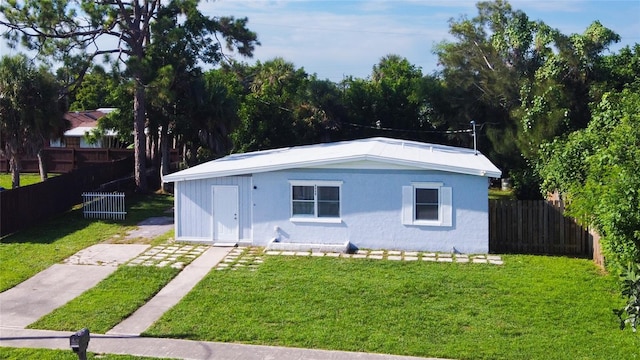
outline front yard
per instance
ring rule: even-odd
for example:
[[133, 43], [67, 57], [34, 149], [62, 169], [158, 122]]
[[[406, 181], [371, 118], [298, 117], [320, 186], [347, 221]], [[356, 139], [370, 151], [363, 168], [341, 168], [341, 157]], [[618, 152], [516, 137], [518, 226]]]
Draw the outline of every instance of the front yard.
[[0, 238], [0, 292], [10, 288], [54, 264], [60, 262], [78, 251], [91, 245], [116, 238], [121, 238], [140, 221], [152, 216], [160, 216], [173, 205], [173, 197], [158, 195], [144, 197], [133, 197], [127, 199], [127, 219], [123, 221], [105, 221], [83, 218], [81, 209], [77, 208], [33, 228]]
[[621, 305], [615, 279], [603, 274], [588, 260], [538, 256], [503, 256], [505, 265], [451, 263], [403, 262], [385, 260], [268, 256], [255, 272], [248, 269], [213, 271], [177, 306], [171, 310], [144, 335], [149, 336], [384, 353], [464, 359], [639, 359], [640, 337], [630, 331], [620, 331], [612, 309]]
[[[630, 331], [620, 331], [613, 310], [622, 304], [616, 279], [603, 273], [589, 260], [560, 257], [503, 255], [504, 265], [334, 258], [271, 256], [263, 255], [264, 262], [242, 267], [229, 266], [227, 270], [214, 270], [179, 304], [144, 334], [149, 336], [384, 353], [460, 359], [640, 359], [640, 336]], [[132, 201], [125, 223], [84, 220], [77, 209], [38, 227], [0, 239], [0, 291], [4, 291], [49, 266], [92, 244], [119, 238], [139, 220], [160, 215], [172, 205], [172, 197], [153, 196]], [[83, 326], [83, 319], [93, 317], [92, 331], [108, 329], [132, 311], [177, 273], [172, 271], [129, 269], [119, 270], [92, 290], [41, 320], [37, 327], [74, 329]], [[77, 302], [96, 301], [96, 310], [113, 309], [100, 314], [77, 311]], [[0, 349], [0, 357], [19, 358], [22, 350]], [[134, 285], [143, 277], [155, 285], [145, 288]], [[166, 241], [167, 234], [153, 241]]]

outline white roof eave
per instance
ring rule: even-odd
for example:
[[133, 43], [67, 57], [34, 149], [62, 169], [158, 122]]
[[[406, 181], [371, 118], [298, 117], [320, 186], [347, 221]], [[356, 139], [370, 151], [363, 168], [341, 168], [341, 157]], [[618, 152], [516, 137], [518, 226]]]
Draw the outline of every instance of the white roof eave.
[[[268, 165], [239, 169], [232, 169], [228, 170], [200, 172], [191, 174], [180, 174], [180, 172], [163, 176], [163, 182], [174, 182], [194, 180], [201, 180], [213, 177], [223, 177], [243, 175], [290, 169], [315, 167], [358, 160], [366, 160], [368, 156], [354, 156], [349, 159], [344, 158], [339, 161], [331, 160], [307, 161], [302, 162], [273, 165]], [[448, 165], [442, 165], [430, 163], [417, 163], [414, 161], [406, 161], [398, 160], [390, 161], [385, 158], [383, 159], [374, 159], [377, 161], [413, 167], [417, 169], [441, 171], [470, 175], [498, 178], [502, 175], [500, 171], [483, 170], [472, 168], [459, 167]]]
[[502, 172], [482, 154], [476, 154], [468, 149], [383, 138], [374, 138], [334, 143], [310, 145], [297, 147], [276, 149], [243, 154], [235, 154], [165, 176], [163, 182], [174, 182], [251, 174], [299, 168], [312, 168], [333, 167], [342, 165], [347, 169], [352, 164], [358, 163], [359, 168], [367, 168], [365, 163], [387, 164], [392, 168], [399, 166], [419, 170], [431, 170], [487, 177], [500, 177]]

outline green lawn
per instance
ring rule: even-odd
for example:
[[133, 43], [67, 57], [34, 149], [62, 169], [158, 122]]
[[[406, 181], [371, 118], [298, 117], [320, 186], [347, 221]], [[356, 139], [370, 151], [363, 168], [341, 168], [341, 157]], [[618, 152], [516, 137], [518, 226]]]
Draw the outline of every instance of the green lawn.
[[149, 300], [181, 271], [170, 267], [159, 268], [154, 266], [122, 266], [95, 287], [90, 289], [68, 303], [30, 325], [29, 328], [38, 329], [45, 329], [65, 331], [74, 331], [81, 328], [88, 328], [93, 333], [105, 333], [130, 315]]
[[489, 191], [489, 199], [493, 200], [497, 200], [501, 199], [506, 200], [516, 200], [516, 197], [513, 191], [514, 190], [502, 190], [499, 188], [490, 188]]
[[157, 195], [127, 197], [127, 217], [125, 221], [106, 221], [91, 219], [84, 219], [80, 209], [75, 209], [42, 224], [15, 234], [0, 238], [0, 292], [12, 287], [52, 265], [59, 262], [80, 250], [94, 244], [123, 235], [140, 221], [149, 217], [167, 215], [163, 213], [173, 205], [173, 198], [169, 196]]
[[[31, 173], [20, 173], [20, 186], [25, 186], [41, 182], [40, 175]], [[0, 173], [0, 187], [7, 189], [12, 189], [12, 181], [11, 174], [5, 173]], [[49, 177], [56, 176], [60, 174], [48, 174]]]
[[163, 316], [145, 335], [149, 336], [384, 353], [464, 359], [640, 359], [640, 336], [629, 331], [620, 331], [612, 309], [621, 305], [617, 284], [613, 276], [603, 275], [589, 260], [538, 256], [503, 256], [506, 265], [411, 262], [331, 258], [268, 256], [257, 271], [213, 271], [179, 304]]
[[[16, 348], [0, 347], [0, 359], [9, 360], [22, 360], [27, 359], [50, 360], [77, 360], [78, 356], [70, 350], [33, 349], [23, 348]], [[87, 359], [116, 360], [161, 360], [160, 358], [156, 358], [122, 355], [98, 354], [87, 352]]]
[[[611, 310], [622, 306], [616, 279], [603, 274], [589, 260], [558, 257], [503, 255], [505, 265], [442, 263], [330, 258], [270, 256], [253, 272], [248, 269], [213, 271], [178, 305], [169, 312], [144, 335], [151, 336], [383, 353], [463, 359], [640, 359], [640, 335], [618, 329], [618, 321]], [[77, 209], [42, 225], [0, 240], [0, 291], [9, 288], [49, 266], [92, 244], [121, 235], [143, 218], [162, 215], [172, 204], [172, 197], [156, 195], [129, 200], [127, 222], [84, 220]], [[92, 318], [91, 331], [105, 330], [136, 309], [176, 273], [123, 267], [92, 290], [42, 320], [39, 326], [73, 330], [86, 325], [73, 322], [80, 318]], [[0, 358], [63, 358], [56, 351], [0, 349]], [[89, 314], [78, 309], [79, 301], [92, 304]], [[131, 356], [112, 359], [136, 359]]]

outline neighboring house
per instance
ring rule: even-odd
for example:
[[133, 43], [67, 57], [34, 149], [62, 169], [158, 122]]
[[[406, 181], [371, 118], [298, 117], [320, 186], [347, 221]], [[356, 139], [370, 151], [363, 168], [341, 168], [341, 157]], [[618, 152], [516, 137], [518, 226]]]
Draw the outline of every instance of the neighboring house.
[[117, 132], [110, 130], [106, 131], [102, 138], [98, 139], [95, 143], [89, 143], [86, 139], [85, 135], [98, 127], [98, 120], [113, 110], [112, 108], [102, 108], [97, 110], [87, 111], [78, 111], [65, 113], [64, 118], [70, 122], [70, 127], [61, 139], [52, 139], [48, 142], [50, 147], [63, 148], [115, 148], [120, 147], [117, 137]]
[[237, 243], [261, 246], [295, 243], [299, 248], [348, 243], [353, 248], [386, 249], [474, 253], [488, 253], [488, 177], [500, 177], [501, 171], [483, 155], [468, 149], [386, 138], [371, 138], [359, 140], [286, 148], [232, 155], [165, 176], [163, 181], [175, 183], [175, 235], [177, 240], [216, 243]]

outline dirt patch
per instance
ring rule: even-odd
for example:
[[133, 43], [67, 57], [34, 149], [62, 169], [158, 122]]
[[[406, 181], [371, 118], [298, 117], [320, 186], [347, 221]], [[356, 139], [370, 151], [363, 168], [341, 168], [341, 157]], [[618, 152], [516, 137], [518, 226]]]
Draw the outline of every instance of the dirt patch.
[[139, 244], [147, 244], [157, 237], [165, 234], [174, 228], [174, 221], [173, 217], [168, 217], [155, 217], [149, 218], [137, 224], [137, 228], [129, 231], [123, 236], [118, 235], [113, 237], [103, 243], [118, 244], [130, 244], [134, 243]]

